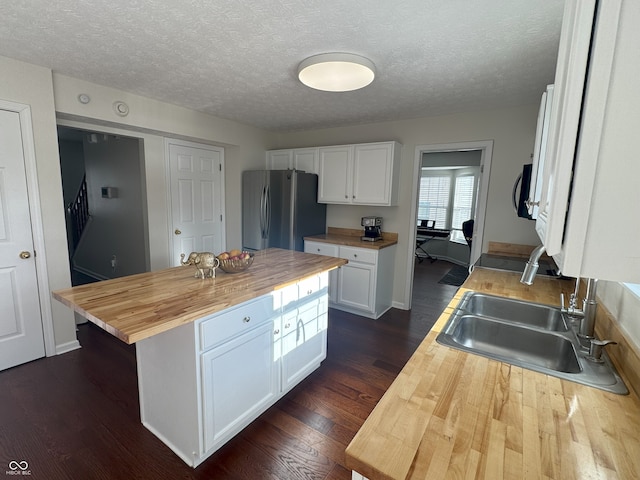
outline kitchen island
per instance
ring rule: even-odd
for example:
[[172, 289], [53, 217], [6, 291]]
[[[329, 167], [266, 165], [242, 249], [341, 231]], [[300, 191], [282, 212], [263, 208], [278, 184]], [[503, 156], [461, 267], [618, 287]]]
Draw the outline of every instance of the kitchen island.
[[[621, 361], [617, 361], [612, 349], [610, 354], [631, 393], [627, 395], [618, 395], [439, 345], [435, 339], [464, 293], [470, 290], [553, 305], [559, 304], [559, 292], [573, 292], [573, 282], [539, 276], [530, 288], [519, 283], [520, 274], [476, 268], [454, 298], [367, 419], [346, 450], [346, 463], [354, 472], [353, 479], [441, 479], [445, 478], [524, 479], [640, 478], [640, 406], [636, 368], [630, 368], [626, 375], [624, 364], [637, 366], [638, 354], [618, 336]], [[606, 330], [609, 339], [612, 325], [606, 325], [606, 315], [598, 309], [599, 332]]]
[[346, 263], [343, 259], [278, 249], [256, 252], [252, 266], [243, 273], [229, 274], [218, 271], [216, 278], [194, 278], [194, 267], [177, 267], [114, 279], [53, 292], [54, 297], [103, 329], [127, 343], [135, 343], [141, 416], [141, 422], [190, 466], [197, 466], [318, 367], [326, 355], [328, 272]]

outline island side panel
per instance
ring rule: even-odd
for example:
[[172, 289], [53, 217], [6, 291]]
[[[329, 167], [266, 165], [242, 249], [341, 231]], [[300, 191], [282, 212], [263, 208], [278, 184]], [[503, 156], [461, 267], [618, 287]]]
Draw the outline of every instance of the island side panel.
[[143, 425], [170, 447], [184, 462], [193, 467], [200, 463], [202, 454], [201, 411], [200, 401], [201, 397], [199, 364], [197, 360], [196, 323], [190, 323], [137, 342], [136, 349], [141, 420]]

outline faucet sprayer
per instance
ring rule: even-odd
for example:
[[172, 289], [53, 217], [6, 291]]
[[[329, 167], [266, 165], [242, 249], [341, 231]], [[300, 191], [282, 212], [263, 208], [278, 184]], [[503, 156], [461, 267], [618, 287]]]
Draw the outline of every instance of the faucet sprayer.
[[540, 245], [533, 250], [523, 272], [520, 282], [526, 285], [532, 285], [534, 279], [539, 267], [538, 261], [545, 250], [545, 245]]

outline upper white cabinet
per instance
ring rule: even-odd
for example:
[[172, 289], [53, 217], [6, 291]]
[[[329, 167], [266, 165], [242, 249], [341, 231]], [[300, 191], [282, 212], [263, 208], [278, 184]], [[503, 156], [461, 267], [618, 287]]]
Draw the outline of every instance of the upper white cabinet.
[[325, 147], [319, 147], [319, 182], [318, 201], [322, 203], [356, 204], [365, 205], [381, 205], [388, 206], [397, 204], [398, 194], [398, 186], [401, 145], [396, 142], [381, 142], [374, 143]]
[[353, 154], [354, 148], [351, 144], [346, 146], [321, 147], [319, 153], [318, 201], [322, 203], [351, 203], [352, 193], [353, 163]]
[[546, 248], [565, 275], [640, 283], [640, 258], [638, 243], [640, 236], [640, 217], [636, 210], [640, 202], [640, 189], [637, 184], [640, 172], [635, 139], [640, 131], [640, 96], [637, 92], [637, 80], [640, 76], [640, 64], [637, 47], [640, 43], [640, 2], [633, 0], [614, 0], [603, 2], [592, 0], [566, 0], [562, 28], [541, 197], [536, 229]]
[[318, 173], [318, 147], [310, 148], [288, 149], [267, 151], [266, 160], [266, 168], [269, 170], [278, 170], [295, 169], [310, 173]]

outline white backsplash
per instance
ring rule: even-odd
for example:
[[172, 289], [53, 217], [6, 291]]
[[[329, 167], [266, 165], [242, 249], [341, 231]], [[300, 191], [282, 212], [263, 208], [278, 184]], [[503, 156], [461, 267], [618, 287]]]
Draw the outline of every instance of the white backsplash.
[[626, 333], [629, 340], [632, 341], [636, 349], [640, 352], [640, 297], [638, 296], [623, 284], [618, 282], [600, 281], [597, 288], [597, 294], [600, 300], [603, 304], [616, 319], [622, 330]]

